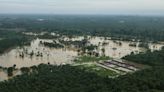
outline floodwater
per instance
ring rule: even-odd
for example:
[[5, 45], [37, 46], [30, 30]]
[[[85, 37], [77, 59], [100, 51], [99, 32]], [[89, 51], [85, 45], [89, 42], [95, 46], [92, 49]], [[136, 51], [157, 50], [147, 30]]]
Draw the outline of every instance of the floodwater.
[[23, 34], [28, 35], [34, 36], [43, 35], [48, 32], [35, 33], [31, 32], [23, 32]]
[[[98, 50], [99, 53], [102, 53], [101, 50], [103, 47], [105, 50], [105, 55], [108, 56], [112, 57], [113, 58], [120, 58], [131, 53], [132, 52], [138, 53], [145, 50], [145, 49], [137, 47], [133, 47], [129, 46], [129, 42], [124, 42], [126, 41], [122, 42], [124, 41], [118, 41], [122, 43], [122, 45], [120, 45], [117, 43], [111, 40], [105, 40], [102, 38], [95, 37], [97, 38], [90, 39], [90, 42], [95, 45], [96, 45], [100, 44]], [[108, 44], [105, 45], [102, 45], [103, 42]]]
[[[24, 67], [29, 67], [34, 65], [38, 65], [42, 63], [47, 64], [49, 64], [48, 63], [57, 65], [64, 64], [71, 64], [76, 57], [78, 56], [78, 52], [75, 50], [67, 48], [57, 49], [53, 48], [49, 48], [44, 46], [40, 44], [40, 41], [44, 42], [48, 42], [51, 43], [55, 40], [58, 42], [58, 39], [36, 39], [37, 40], [32, 41], [30, 46], [18, 47], [0, 56], [0, 66], [5, 67], [11, 67], [15, 64], [17, 69], [18, 67], [18, 71], [14, 71], [14, 76], [17, 75], [21, 74], [19, 68]], [[130, 42], [131, 43], [133, 42], [123, 41], [116, 41], [110, 40], [110, 38], [105, 39], [104, 37], [94, 37], [88, 36], [89, 45], [90, 44], [97, 45], [98, 47], [99, 48], [94, 51], [98, 52], [101, 55], [105, 54], [107, 56], [114, 58], [120, 58], [127, 55], [131, 53], [131, 52], [138, 53], [146, 51], [146, 49], [139, 47], [138, 46], [139, 42], [134, 42], [138, 45], [135, 47], [129, 46]], [[84, 37], [82, 36], [71, 38], [65, 36], [61, 36], [59, 39], [63, 39], [65, 41], [80, 41], [84, 39]], [[149, 47], [152, 51], [156, 50], [160, 50], [163, 45], [164, 47], [164, 44], [155, 44], [149, 43]], [[7, 75], [6, 70], [0, 69], [0, 81], [6, 80], [10, 78]], [[104, 47], [105, 51], [103, 54], [102, 50]], [[31, 33], [27, 34], [29, 35], [30, 34], [31, 36]], [[51, 35], [55, 35], [57, 34], [53, 34]], [[121, 45], [119, 44], [120, 42], [121, 44]]]
[[[105, 56], [108, 56], [113, 58], [117, 58], [119, 59], [123, 57], [132, 53], [133, 52], [135, 54], [137, 54], [141, 52], [145, 52], [146, 50], [147, 49], [138, 46], [140, 42], [136, 42], [124, 41], [115, 41], [111, 40], [111, 38], [109, 37], [105, 39], [105, 37], [94, 37], [88, 36], [87, 38], [89, 42], [89, 44], [92, 44], [98, 46], [98, 49], [94, 50], [97, 52], [101, 55], [105, 54]], [[149, 47], [150, 50], [152, 51], [156, 50], [160, 50], [164, 44], [160, 44], [148, 43]], [[85, 36], [80, 36], [72, 38], [64, 37], [64, 41], [80, 41], [86, 38], [83, 37]], [[136, 44], [136, 47], [130, 46], [128, 45], [134, 43]], [[102, 52], [103, 47], [105, 49], [105, 53]], [[121, 44], [121, 45], [119, 44], [120, 42]]]
[[[12, 49], [11, 51], [0, 56], [0, 66], [5, 67], [11, 67], [15, 64], [17, 69], [18, 68], [25, 67], [29, 67], [34, 65], [38, 65], [42, 63], [47, 64], [47, 63], [59, 65], [62, 64], [71, 64], [73, 59], [78, 56], [78, 52], [75, 50], [66, 48], [58, 49], [45, 47], [41, 45], [40, 46], [40, 41], [52, 43], [54, 41], [51, 39], [37, 39], [31, 42], [31, 46], [17, 47], [16, 49]], [[104, 37], [88, 37], [88, 42], [89, 40], [90, 44], [97, 45], [98, 47], [99, 48], [95, 50], [101, 55], [104, 54], [107, 56], [114, 58], [120, 58], [129, 54], [132, 52], [137, 53], [146, 51], [144, 50], [146, 49], [136, 46], [136, 47], [129, 46], [129, 44], [132, 42], [124, 41], [113, 41], [109, 39], [105, 39]], [[152, 51], [155, 50], [160, 50], [162, 46], [164, 46], [163, 44], [151, 44], [150, 42], [149, 47]], [[80, 36], [79, 37], [69, 38], [68, 37], [64, 37], [65, 42], [66, 41], [71, 41], [69, 40], [75, 41], [79, 41], [84, 39], [84, 37]], [[105, 53], [102, 52], [102, 48], [104, 48], [105, 49]], [[35, 54], [32, 56], [29, 54], [31, 53]], [[137, 46], [140, 42], [136, 42]], [[23, 53], [23, 57], [19, 56]], [[119, 44], [118, 43], [118, 42], [122, 44], [121, 45]], [[105, 44], [105, 45], [103, 44], [104, 42]], [[57, 39], [56, 40], [57, 42]]]
[[7, 70], [0, 69], [0, 81], [7, 80], [11, 78], [13, 78], [11, 77], [18, 75], [21, 75], [22, 74], [20, 70], [14, 70], [13, 72], [13, 76], [12, 76], [10, 77], [8, 77]]
[[[104, 48], [105, 50], [105, 55], [113, 58], [122, 58], [122, 57], [127, 55], [130, 54], [132, 53], [130, 52], [135, 52], [133, 53], [137, 54], [141, 52], [145, 52], [146, 50], [146, 49], [139, 47], [138, 48], [139, 42], [134, 42], [138, 45], [135, 47], [129, 46], [130, 42], [131, 43], [133, 42], [125, 41], [115, 41], [108, 39], [110, 40], [105, 40], [105, 38], [103, 37], [91, 37], [89, 41], [90, 41], [91, 44], [96, 45], [98, 46], [98, 50], [95, 51], [100, 52], [98, 53], [102, 54], [102, 50], [100, 49]], [[149, 43], [149, 47], [151, 50], [152, 51], [156, 50], [160, 50], [163, 45], [164, 47], [164, 44], [155, 44]], [[106, 43], [104, 46], [103, 43]], [[119, 44], [120, 42], [121, 44], [121, 45]]]
[[[0, 66], [5, 67], [13, 67], [11, 66], [16, 65], [16, 68], [18, 68], [18, 70], [13, 72], [14, 75], [13, 76], [19, 75], [21, 74], [21, 70], [20, 72], [19, 68], [24, 67], [29, 67], [34, 65], [38, 65], [42, 63], [44, 64], [48, 64], [48, 63], [57, 65], [64, 64], [71, 64], [76, 56], [77, 56], [77, 52], [65, 48], [61, 49], [56, 49], [45, 47], [41, 45], [40, 46], [40, 41], [45, 42], [53, 42], [53, 40], [49, 40], [37, 39], [31, 42], [31, 46], [17, 47], [16, 49], [12, 49], [11, 51], [4, 54], [0, 56]], [[13, 77], [8, 77], [7, 72], [6, 70], [0, 69], [0, 81], [7, 80]], [[29, 54], [33, 52], [34, 53], [33, 56], [32, 56]], [[19, 55], [22, 55], [22, 52], [24, 56], [23, 57]]]
[[1, 69], [0, 70], [0, 81], [7, 80], [8, 78], [7, 73]]
[[[15, 64], [16, 64], [16, 68], [27, 67], [33, 66], [34, 65], [38, 65], [42, 63], [47, 64], [47, 63], [59, 65], [62, 64], [67, 64], [71, 63], [74, 58], [75, 57], [77, 56], [77, 52], [69, 50], [70, 49], [64, 49], [66, 48], [60, 49], [54, 49], [46, 47], [43, 46], [39, 44], [41, 42], [39, 41], [48, 42], [54, 42], [51, 40], [45, 40], [37, 39], [31, 42], [31, 46], [24, 46], [23, 48], [19, 48], [19, 47], [10, 51], [11, 52], [6, 53], [1, 56], [0, 57], [0, 66], [5, 67], [10, 67], [14, 65]], [[35, 54], [32, 56], [28, 55], [31, 53], [33, 52]], [[24, 56], [22, 57], [20, 57], [20, 53], [21, 54], [24, 53]], [[42, 56], [39, 56], [38, 53], [42, 54]]]

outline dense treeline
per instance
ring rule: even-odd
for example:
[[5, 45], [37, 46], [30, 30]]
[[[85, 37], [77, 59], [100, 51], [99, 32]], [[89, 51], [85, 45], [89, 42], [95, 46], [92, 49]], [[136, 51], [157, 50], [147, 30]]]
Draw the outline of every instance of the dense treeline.
[[16, 28], [20, 30], [33, 31], [31, 32], [48, 31], [57, 32], [61, 34], [70, 35], [84, 35], [89, 34], [87, 35], [107, 36], [111, 36], [119, 38], [126, 40], [133, 38], [138, 38], [144, 40], [151, 40], [155, 41], [164, 40], [164, 17], [155, 17], [127, 16], [81, 16], [69, 15], [65, 16], [59, 15], [27, 15], [29, 16], [21, 15], [1, 15], [0, 22], [1, 22], [0, 27], [0, 28], [11, 29]]
[[113, 89], [116, 91], [110, 91], [113, 92], [164, 92], [164, 87], [163, 89], [164, 83], [164, 75], [163, 70], [164, 72], [164, 67], [159, 67], [155, 66], [152, 68], [148, 69], [137, 72], [136, 73], [123, 76], [122, 76], [117, 79], [117, 78], [112, 81], [115, 83], [112, 83]]
[[[61, 66], [44, 65], [42, 64], [37, 67], [35, 66], [31, 67], [32, 71], [33, 72], [27, 73], [25, 73], [22, 75], [9, 80], [10, 81], [1, 82], [0, 85], [0, 90], [4, 92], [15, 92], [67, 92], [163, 92], [164, 90], [164, 65], [163, 61], [164, 61], [163, 57], [164, 53], [164, 48], [163, 50], [154, 52], [147, 52], [144, 54], [137, 55], [131, 56], [136, 57], [138, 57], [133, 60], [136, 62], [138, 62], [146, 64], [151, 65], [151, 67], [144, 70], [141, 70], [135, 73], [131, 74], [124, 75], [114, 79], [112, 79], [105, 77], [101, 77], [95, 74], [90, 72], [86, 72], [85, 70], [79, 69], [79, 68], [67, 65]], [[125, 59], [132, 60], [128, 57], [132, 57], [128, 55]], [[160, 63], [160, 67], [157, 63], [156, 62]], [[154, 60], [149, 60], [152, 59]]]
[[58, 43], [53, 43], [45, 42], [41, 42], [39, 43], [47, 47], [54, 48], [64, 48], [64, 46]]
[[164, 69], [163, 67], [158, 67], [141, 71], [134, 74], [125, 75], [115, 79], [104, 78], [96, 75], [97, 74], [87, 72], [83, 70], [81, 70], [75, 67], [68, 66], [58, 66], [40, 65], [40, 66], [36, 68], [36, 70], [31, 73], [30, 74], [26, 73], [11, 80], [5, 82], [1, 82], [0, 85], [0, 90], [4, 92], [10, 92], [12, 89], [12, 92], [42, 92], [40, 91], [49, 92], [66, 92], [64, 91], [71, 92], [120, 92], [163, 92], [164, 90], [163, 88], [164, 84], [164, 73], [162, 73]]
[[22, 39], [18, 39], [17, 38], [13, 39], [4, 39], [0, 41], [0, 53], [3, 53], [7, 50], [15, 46], [23, 45], [22, 44], [23, 40]]
[[4, 82], [0, 83], [0, 90], [4, 92], [11, 92], [12, 89], [12, 92], [88, 92], [97, 91], [101, 92], [102, 90], [107, 91], [107, 84], [104, 88], [105, 79], [99, 77], [93, 73], [87, 73], [77, 68], [69, 66], [54, 66], [44, 65], [40, 65], [36, 68], [35, 69], [39, 72], [35, 72], [35, 71], [29, 75], [27, 74], [22, 75], [17, 77], [12, 80], [7, 81], [9, 82]]
[[135, 55], [134, 54], [125, 56], [124, 58], [123, 56], [123, 59], [127, 59], [127, 60], [139, 63], [146, 64], [153, 66], [164, 66], [164, 49], [163, 47], [161, 51], [156, 51], [152, 52], [149, 50], [145, 53], [143, 53]]
[[24, 35], [19, 32], [12, 31], [0, 30], [0, 38], [2, 38], [0, 41], [0, 54], [4, 53], [5, 51], [16, 46], [29, 45], [31, 40], [32, 40], [32, 37], [29, 37]]

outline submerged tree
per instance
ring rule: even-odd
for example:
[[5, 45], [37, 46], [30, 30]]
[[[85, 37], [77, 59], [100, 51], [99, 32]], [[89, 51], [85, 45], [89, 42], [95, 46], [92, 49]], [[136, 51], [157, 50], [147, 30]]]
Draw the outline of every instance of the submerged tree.
[[13, 76], [13, 69], [14, 71], [13, 67], [9, 67], [8, 69], [7, 67], [7, 72], [9, 77]]

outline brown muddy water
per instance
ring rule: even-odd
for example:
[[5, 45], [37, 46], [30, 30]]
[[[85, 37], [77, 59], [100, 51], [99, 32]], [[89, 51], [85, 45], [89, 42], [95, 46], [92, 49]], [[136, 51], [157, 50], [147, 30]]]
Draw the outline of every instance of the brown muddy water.
[[[77, 56], [77, 52], [72, 50], [70, 50], [66, 48], [61, 49], [57, 49], [45, 47], [41, 45], [40, 46], [40, 41], [45, 42], [53, 42], [53, 40], [49, 40], [37, 39], [31, 42], [31, 46], [18, 47], [0, 56], [0, 66], [5, 67], [11, 67], [15, 64], [18, 69], [22, 67], [29, 67], [34, 65], [38, 65], [42, 63], [45, 64], [49, 63], [52, 64], [58, 65], [63, 64], [71, 64], [76, 56]], [[10, 78], [7, 75], [7, 71], [2, 69], [0, 71], [0, 81], [6, 80]], [[15, 75], [13, 76], [21, 74], [20, 72], [16, 71], [13, 74]], [[32, 56], [28, 55], [33, 52], [35, 54]], [[42, 55], [43, 56], [39, 56], [38, 53], [41, 53]], [[24, 53], [24, 55], [23, 57], [19, 55], [23, 55], [21, 54]]]
[[[66, 63], [67, 64], [71, 63], [73, 59], [77, 56], [77, 52], [64, 48], [62, 49], [56, 49], [45, 47], [39, 44], [41, 42], [39, 41], [46, 42], [52, 42], [52, 40], [45, 40], [37, 39], [31, 42], [31, 46], [25, 46], [21, 48], [19, 47], [15, 48], [17, 49], [12, 49], [11, 51], [0, 56], [0, 66], [6, 67], [10, 67], [14, 65], [15, 63], [17, 68], [25, 67], [29, 67], [35, 65], [37, 65], [43, 63], [47, 64], [49, 62], [51, 64], [56, 64], [58, 65]], [[29, 55], [32, 51], [34, 54], [32, 57]], [[24, 53], [24, 57], [20, 57], [20, 53], [21, 54]], [[42, 53], [42, 56], [37, 56], [38, 53]]]
[[[40, 45], [40, 41], [44, 42], [48, 42], [50, 43], [54, 41], [51, 39], [36, 39], [32, 41], [30, 46], [18, 47], [0, 56], [0, 66], [5, 67], [11, 67], [15, 64], [18, 69], [22, 67], [29, 67], [34, 65], [38, 65], [42, 63], [46, 64], [48, 63], [56, 65], [65, 64], [72, 64], [74, 59], [78, 56], [78, 52], [76, 50], [65, 48], [60, 49], [50, 48]], [[119, 41], [115, 42], [115, 41], [109, 39], [107, 40], [103, 37], [90, 37], [89, 35], [88, 40], [90, 43], [91, 44], [96, 45], [99, 47], [95, 51], [101, 54], [102, 56], [102, 48], [106, 49], [105, 50], [105, 55], [114, 58], [120, 58], [129, 54], [132, 52], [137, 53], [146, 51], [144, 48], [138, 47], [139, 42], [134, 42], [138, 45], [136, 47], [132, 47], [128, 45], [132, 42], [125, 41]], [[164, 44], [155, 44], [149, 43], [149, 47], [152, 51], [155, 50], [160, 50], [163, 45], [164, 47]], [[0, 70], [0, 81], [6, 80], [9, 79], [5, 70], [1, 69]], [[61, 39], [64, 39], [66, 41], [71, 41], [69, 40], [76, 41], [80, 41], [84, 39], [83, 35], [78, 37], [71, 38], [65, 37]], [[21, 74], [19, 69], [18, 71], [14, 71], [14, 76], [17, 75]], [[33, 54], [31, 57], [30, 53], [34, 53]], [[117, 43], [120, 42], [121, 42], [121, 45]], [[106, 43], [104, 46], [103, 43]], [[33, 33], [29, 33], [30, 35]], [[23, 56], [19, 56], [23, 54]]]
[[[137, 54], [141, 52], [145, 52], [147, 50], [144, 48], [138, 47], [138, 46], [140, 42], [136, 42], [124, 41], [116, 41], [110, 40], [110, 37], [109, 40], [105, 40], [105, 38], [103, 37], [93, 37], [88, 40], [92, 43], [90, 44], [98, 45], [98, 48], [97, 53], [98, 51], [101, 55], [102, 53], [101, 49], [104, 48], [105, 50], [105, 55], [113, 58], [118, 58], [116, 59], [122, 58], [122, 57], [127, 55], [131, 53], [131, 52], [135, 52], [133, 53]], [[153, 50], [152, 51], [156, 50], [160, 50], [163, 45], [164, 47], [164, 44], [155, 44], [149, 43], [148, 46], [149, 44], [149, 49]], [[136, 43], [137, 46], [135, 47], [129, 46], [130, 43]], [[103, 43], [106, 43], [104, 46]], [[119, 44], [120, 42], [121, 44], [121, 45]]]

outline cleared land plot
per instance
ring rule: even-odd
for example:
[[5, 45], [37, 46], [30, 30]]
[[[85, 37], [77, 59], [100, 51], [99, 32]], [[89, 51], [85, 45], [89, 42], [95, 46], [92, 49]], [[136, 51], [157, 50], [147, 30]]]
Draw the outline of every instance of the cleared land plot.
[[101, 76], [107, 76], [113, 78], [118, 77], [116, 76], [124, 75], [128, 73], [133, 73], [141, 69], [144, 69], [145, 66], [144, 65], [140, 65], [133, 63], [129, 62], [125, 62], [125, 60], [120, 60], [122, 59], [118, 60], [112, 59], [109, 57], [98, 57], [86, 56], [82, 56], [76, 59], [74, 64], [73, 65], [73, 66], [77, 66], [81, 68], [82, 69], [84, 69], [89, 72], [93, 72], [96, 73]]
[[112, 58], [104, 56], [99, 57], [91, 56], [82, 56], [80, 57], [79, 57], [73, 61], [76, 63], [80, 63], [91, 62], [96, 62], [106, 60], [110, 60]]
[[121, 74], [117, 73], [116, 72], [109, 69], [107, 69], [103, 67], [96, 65], [98, 64], [92, 63], [94, 64], [87, 64], [79, 65], [76, 67], [80, 67], [78, 68], [83, 69], [88, 72], [92, 72], [95, 73], [100, 76], [105, 77], [114, 78], [120, 75]]

